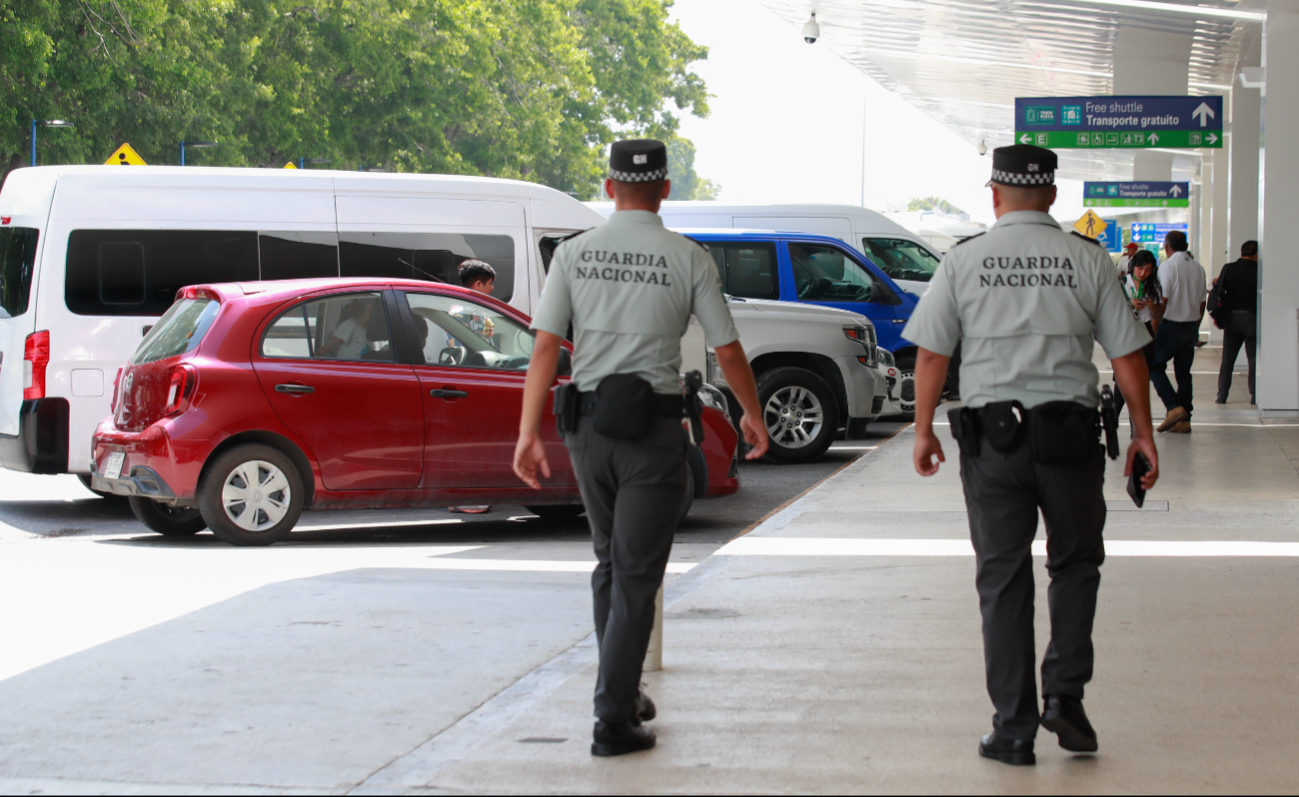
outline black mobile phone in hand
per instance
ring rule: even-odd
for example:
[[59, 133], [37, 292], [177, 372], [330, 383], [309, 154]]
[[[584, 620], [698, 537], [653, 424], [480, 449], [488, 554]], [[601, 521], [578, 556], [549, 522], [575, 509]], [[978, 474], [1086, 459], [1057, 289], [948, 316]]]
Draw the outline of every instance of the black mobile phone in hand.
[[1143, 506], [1146, 491], [1141, 484], [1142, 479], [1151, 469], [1150, 462], [1139, 451], [1134, 456], [1131, 475], [1126, 490], [1138, 508]]

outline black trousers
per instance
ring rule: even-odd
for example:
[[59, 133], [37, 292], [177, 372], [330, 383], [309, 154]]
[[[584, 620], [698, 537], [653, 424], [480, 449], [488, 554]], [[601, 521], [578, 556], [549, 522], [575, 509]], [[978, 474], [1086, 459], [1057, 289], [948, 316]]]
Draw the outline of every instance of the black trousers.
[[1046, 525], [1051, 637], [1041, 668], [1043, 695], [1064, 694], [1082, 698], [1085, 684], [1092, 678], [1094, 654], [1091, 637], [1104, 551], [1102, 535], [1107, 511], [1103, 497], [1104, 461], [1101, 452], [1078, 464], [1037, 464], [1026, 445], [1009, 454], [999, 454], [983, 439], [979, 457], [961, 456], [961, 472], [977, 566], [976, 584], [982, 616], [987, 690], [995, 709], [994, 728], [1006, 738], [1033, 740], [1040, 720], [1035, 679], [1034, 584], [1031, 550], [1040, 511]]
[[1234, 366], [1242, 344], [1245, 348], [1248, 365], [1248, 387], [1251, 404], [1255, 403], [1255, 361], [1257, 328], [1255, 313], [1247, 310], [1231, 312], [1224, 334], [1223, 351], [1218, 380], [1217, 401], [1226, 402], [1232, 382]]
[[686, 487], [686, 438], [679, 419], [657, 418], [651, 432], [634, 441], [611, 439], [594, 431], [590, 417], [581, 417], [576, 432], [565, 436], [591, 529], [598, 563], [592, 577], [594, 619], [600, 655], [599, 671], [594, 700], [596, 717], [612, 724], [633, 720], [643, 665], [653, 627], [656, 596], [664, 576]]

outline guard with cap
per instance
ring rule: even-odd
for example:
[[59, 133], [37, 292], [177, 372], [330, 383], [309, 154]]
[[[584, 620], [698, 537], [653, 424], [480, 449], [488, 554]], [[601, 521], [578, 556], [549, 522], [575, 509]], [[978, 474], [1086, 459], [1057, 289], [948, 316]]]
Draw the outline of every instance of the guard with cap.
[[592, 578], [595, 623], [600, 659], [595, 695], [594, 755], [618, 755], [654, 747], [656, 737], [644, 724], [656, 715], [655, 705], [640, 689], [642, 667], [653, 627], [656, 595], [662, 583], [687, 482], [680, 343], [694, 314], [743, 412], [739, 426], [756, 460], [768, 447], [752, 373], [724, 297], [715, 261], [701, 245], [665, 229], [657, 210], [670, 191], [665, 145], [655, 140], [629, 140], [613, 144], [605, 190], [617, 209], [605, 224], [562, 243], [555, 252], [533, 325], [537, 340], [528, 370], [514, 471], [527, 484], [536, 489], [551, 472], [539, 429], [547, 396], [555, 382], [562, 337], [572, 324], [574, 348], [571, 385], [555, 389], [554, 410], [580, 486], [598, 562]]
[[[1141, 485], [1152, 488], [1159, 472], [1149, 407], [1148, 371], [1141, 348], [1151, 339], [1128, 305], [1105, 250], [1094, 241], [1062, 230], [1048, 212], [1056, 197], [1054, 152], [1019, 144], [994, 150], [991, 185], [996, 224], [986, 233], [963, 241], [947, 253], [902, 335], [920, 346], [916, 367], [915, 469], [924, 477], [935, 474], [946, 457], [932, 425], [948, 362], [958, 338], [962, 338], [961, 389], [965, 406], [947, 413], [960, 449], [960, 468], [976, 562], [976, 584], [982, 616], [987, 689], [994, 706], [993, 730], [979, 741], [979, 755], [1012, 764], [1035, 764], [1034, 740], [1040, 724], [1058, 735], [1060, 746], [1072, 752], [1095, 752], [1098, 739], [1083, 709], [1082, 699], [1093, 668], [1092, 626], [1104, 553], [1102, 534], [1107, 509], [1102, 493], [1105, 466], [1100, 434], [1098, 371], [1092, 362], [1093, 342], [1100, 342], [1128, 401], [1136, 433], [1127, 453], [1127, 473], [1140, 452], [1152, 466]], [[1033, 544], [1040, 511], [1045, 520], [1051, 637], [1041, 668], [1044, 711], [1038, 712], [1035, 674]]]

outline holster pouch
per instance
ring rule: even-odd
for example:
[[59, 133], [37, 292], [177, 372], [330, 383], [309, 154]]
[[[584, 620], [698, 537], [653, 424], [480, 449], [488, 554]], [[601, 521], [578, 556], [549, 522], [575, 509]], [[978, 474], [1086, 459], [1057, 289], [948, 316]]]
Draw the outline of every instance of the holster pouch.
[[948, 411], [948, 416], [952, 433], [958, 444], [961, 454], [965, 456], [976, 457], [980, 454], [980, 446], [978, 416], [976, 411], [969, 408], [962, 407]]
[[701, 373], [697, 370], [686, 373], [684, 381], [685, 386], [684, 405], [685, 416], [689, 419], [689, 425], [691, 441], [696, 446], [702, 445], [704, 438], [704, 428], [702, 420], [703, 405], [698, 393], [704, 382]]
[[595, 431], [609, 438], [627, 440], [639, 438], [648, 433], [652, 426], [654, 392], [649, 382], [633, 374], [614, 374], [603, 379], [595, 391], [597, 401], [593, 414], [593, 424]]
[[579, 413], [579, 391], [576, 385], [570, 382], [554, 389], [553, 409], [557, 430], [561, 435], [576, 432]]
[[1041, 464], [1064, 464], [1080, 462], [1097, 454], [1099, 450], [1100, 418], [1098, 411], [1070, 401], [1054, 401], [1039, 405], [1033, 409], [1032, 435], [1034, 459]]
[[993, 449], [1001, 453], [1009, 453], [1017, 449], [1023, 440], [1027, 414], [1022, 404], [1018, 400], [989, 403], [978, 410], [983, 432]]

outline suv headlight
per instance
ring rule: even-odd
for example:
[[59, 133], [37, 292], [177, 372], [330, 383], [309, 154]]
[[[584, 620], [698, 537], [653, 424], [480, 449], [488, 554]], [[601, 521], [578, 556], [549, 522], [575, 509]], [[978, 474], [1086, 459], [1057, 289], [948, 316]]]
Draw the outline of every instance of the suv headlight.
[[706, 384], [705, 387], [717, 386], [725, 388], [729, 386], [721, 369], [715, 352], [709, 351], [706, 357], [706, 373], [704, 376]]
[[896, 363], [895, 359], [891, 351], [881, 347], [882, 348], [878, 348], [879, 360], [881, 364], [890, 367], [895, 367]]

